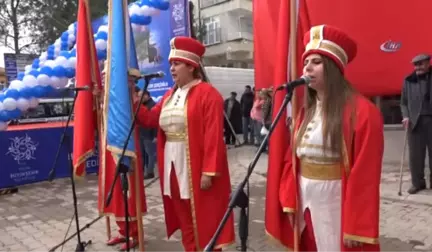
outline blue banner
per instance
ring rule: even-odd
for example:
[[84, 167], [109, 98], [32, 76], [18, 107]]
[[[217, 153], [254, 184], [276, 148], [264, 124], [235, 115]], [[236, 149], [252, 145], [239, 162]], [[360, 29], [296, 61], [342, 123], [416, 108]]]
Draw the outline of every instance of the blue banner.
[[[0, 159], [2, 163], [0, 170], [1, 174], [0, 179], [0, 189], [3, 188], [13, 187], [47, 180], [50, 171], [53, 165], [57, 148], [58, 148], [63, 130], [62, 126], [57, 128], [45, 128], [10, 131], [5, 131], [0, 134]], [[58, 161], [56, 167], [56, 174], [55, 178], [62, 178], [70, 176], [71, 171], [68, 160], [68, 150], [66, 141], [62, 146]], [[98, 159], [97, 152], [94, 156], [87, 160], [86, 165], [88, 174], [97, 172], [98, 168]], [[72, 126], [66, 131], [72, 142], [73, 133]]]
[[[161, 71], [165, 73], [165, 77], [151, 80], [148, 90], [155, 101], [157, 101], [174, 85], [170, 71], [170, 65], [168, 61], [168, 57], [170, 52], [170, 40], [176, 36], [190, 36], [189, 21], [189, 9], [187, 0], [170, 0], [170, 7], [168, 11], [160, 11], [158, 15], [152, 17], [152, 21], [149, 25], [145, 26], [146, 29], [139, 32], [134, 32], [135, 42], [139, 68], [142, 73], [145, 74]], [[92, 22], [93, 30], [95, 33], [100, 26], [108, 24], [108, 18], [105, 16]], [[141, 89], [144, 84], [142, 79], [138, 85]]]

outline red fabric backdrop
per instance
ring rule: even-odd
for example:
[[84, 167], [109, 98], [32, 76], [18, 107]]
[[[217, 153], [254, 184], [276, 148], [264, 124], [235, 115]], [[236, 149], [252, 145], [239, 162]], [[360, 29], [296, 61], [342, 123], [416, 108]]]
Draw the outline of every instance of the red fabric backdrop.
[[[346, 71], [347, 77], [360, 92], [368, 96], [387, 95], [399, 95], [404, 77], [413, 71], [410, 61], [417, 53], [432, 53], [432, 33], [427, 18], [432, 7], [432, 2], [428, 0], [417, 0], [413, 2], [405, 0], [356, 1], [336, 0], [306, 0], [311, 25], [330, 24], [338, 27], [344, 30], [358, 42], [358, 54], [356, 58], [348, 67]], [[256, 87], [268, 87], [272, 85], [274, 73], [274, 57], [276, 50], [274, 41], [276, 37], [278, 14], [280, 0], [265, 1], [261, 0], [254, 0], [254, 38]], [[393, 41], [384, 48], [390, 49], [393, 45], [397, 49], [386, 53], [380, 47], [388, 41]]]

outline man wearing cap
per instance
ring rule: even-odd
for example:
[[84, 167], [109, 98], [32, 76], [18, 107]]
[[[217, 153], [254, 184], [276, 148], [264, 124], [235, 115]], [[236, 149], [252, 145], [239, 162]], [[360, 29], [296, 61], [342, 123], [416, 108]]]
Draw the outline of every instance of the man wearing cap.
[[[118, 229], [118, 235], [107, 241], [107, 246], [112, 246], [122, 244], [120, 248], [122, 251], [127, 249], [126, 242], [126, 227], [123, 194], [119, 178], [114, 187], [112, 201], [108, 207], [105, 207], [106, 198], [109, 191], [116, 172], [116, 165], [110, 151], [107, 150], [106, 143], [102, 143], [105, 148], [100, 148], [100, 156], [99, 181], [98, 208], [101, 215], [114, 216]], [[137, 209], [137, 204], [140, 204], [141, 214], [144, 215], [147, 210], [143, 179], [143, 160], [140, 147], [138, 126], [134, 132], [135, 149], [137, 158], [134, 166], [138, 169], [134, 169], [128, 174], [129, 182], [129, 195], [128, 199], [129, 219], [129, 247], [134, 249], [138, 244], [138, 234]], [[130, 69], [128, 75], [128, 83], [131, 94], [135, 93], [135, 81], [140, 75], [139, 71], [135, 69]], [[103, 90], [95, 90], [94, 94], [100, 96], [109, 94]], [[102, 119], [102, 131], [105, 131], [104, 120]], [[102, 81], [105, 82], [104, 71]], [[103, 89], [109, 89], [104, 85]], [[102, 102], [102, 107], [105, 107]]]
[[[138, 118], [138, 123], [144, 127], [157, 128], [157, 156], [161, 190], [163, 197], [167, 235], [169, 238], [176, 230], [180, 229], [182, 234], [182, 241], [185, 251], [201, 251], [211, 239], [223, 217], [229, 202], [231, 187], [226, 148], [224, 141], [224, 101], [219, 92], [211, 85], [203, 81], [200, 71], [200, 61], [205, 51], [205, 47], [198, 41], [188, 37], [176, 37], [171, 40], [171, 48], [169, 59], [171, 65], [170, 70], [175, 84], [152, 109], [148, 109], [144, 106], [140, 106]], [[235, 241], [233, 216], [231, 214], [215, 245], [216, 250], [221, 249]]]
[[420, 191], [426, 189], [425, 172], [424, 172], [426, 153], [426, 147], [427, 147], [429, 158], [429, 167], [432, 174], [432, 87], [432, 69], [430, 65], [430, 55], [425, 54], [421, 54], [413, 58], [412, 62], [414, 66], [414, 72], [405, 78], [401, 96], [401, 110], [403, 119], [402, 122], [408, 134], [409, 150], [409, 160], [412, 182], [412, 186], [407, 192], [411, 194], [415, 194]]
[[[227, 99], [225, 100], [224, 105], [224, 109], [229, 120], [229, 122], [233, 128], [235, 133], [237, 134], [241, 132], [242, 124], [241, 118], [242, 118], [241, 110], [241, 106], [239, 102], [237, 101], [236, 96], [237, 98], [237, 93], [235, 92], [231, 92], [231, 96]], [[226, 120], [224, 120], [225, 124], [224, 123], [225, 135], [225, 143], [230, 145], [231, 144], [236, 144], [236, 138], [230, 127], [230, 126]]]

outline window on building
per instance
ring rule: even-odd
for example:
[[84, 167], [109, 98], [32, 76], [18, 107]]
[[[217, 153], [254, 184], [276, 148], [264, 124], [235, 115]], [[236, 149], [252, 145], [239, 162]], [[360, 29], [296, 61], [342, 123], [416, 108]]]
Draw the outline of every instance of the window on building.
[[204, 8], [214, 5], [228, 1], [230, 0], [200, 0], [201, 6], [199, 7]]
[[221, 34], [220, 21], [219, 17], [215, 16], [216, 17], [211, 17], [203, 19], [203, 23], [205, 27], [205, 32], [203, 40], [204, 45], [210, 45], [218, 43], [222, 42], [221, 41]]

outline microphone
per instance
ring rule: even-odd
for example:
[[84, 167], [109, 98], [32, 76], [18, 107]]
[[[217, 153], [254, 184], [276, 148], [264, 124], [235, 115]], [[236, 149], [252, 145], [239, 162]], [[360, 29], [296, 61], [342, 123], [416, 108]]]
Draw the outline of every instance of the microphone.
[[157, 78], [161, 78], [165, 76], [164, 72], [163, 71], [159, 71], [155, 73], [145, 74], [141, 75], [140, 78], [148, 79]]
[[78, 87], [69, 86], [64, 88], [65, 90], [72, 91], [86, 91], [90, 90], [90, 88], [87, 84], [86, 86]]
[[303, 76], [300, 78], [282, 85], [277, 88], [276, 91], [277, 91], [284, 89], [288, 89], [286, 88], [292, 89], [296, 88], [296, 87], [301, 85], [308, 84], [310, 83], [311, 79], [309, 76]]

